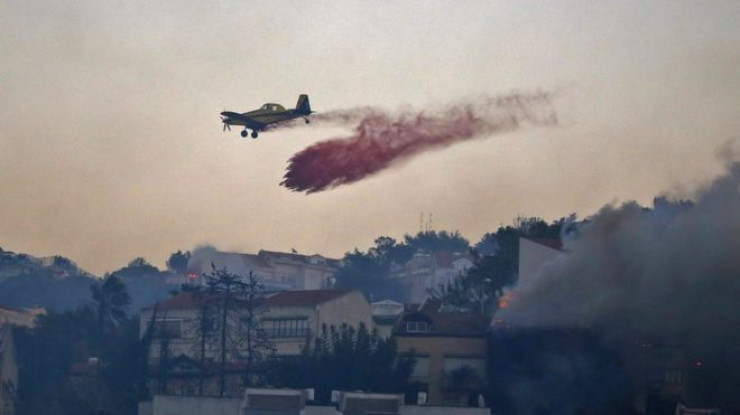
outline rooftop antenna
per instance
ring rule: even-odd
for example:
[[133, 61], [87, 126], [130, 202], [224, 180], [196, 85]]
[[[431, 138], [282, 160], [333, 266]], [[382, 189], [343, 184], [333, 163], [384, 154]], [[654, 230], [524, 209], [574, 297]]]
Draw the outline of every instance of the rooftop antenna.
[[420, 212], [419, 232], [419, 233], [423, 233], [424, 231], [424, 216], [423, 212]]

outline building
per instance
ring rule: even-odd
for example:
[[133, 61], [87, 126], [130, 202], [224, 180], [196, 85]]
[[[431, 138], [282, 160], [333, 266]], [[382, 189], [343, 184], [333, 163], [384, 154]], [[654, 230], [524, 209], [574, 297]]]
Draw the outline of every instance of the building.
[[374, 394], [337, 391], [335, 405], [315, 405], [311, 400], [311, 390], [273, 389], [257, 389], [247, 388], [240, 397], [225, 398], [154, 395], [152, 402], [139, 402], [139, 415], [199, 415], [203, 414], [216, 415], [372, 415], [486, 415], [490, 413], [488, 408], [474, 407], [456, 407], [404, 405], [402, 396], [389, 394]]
[[460, 275], [464, 273], [473, 266], [472, 258], [466, 253], [456, 253], [444, 251], [431, 253], [416, 253], [405, 265], [393, 269], [392, 277], [399, 279], [407, 292], [406, 303], [422, 303], [429, 295], [429, 291], [447, 285]]
[[311, 290], [309, 291], [283, 291], [270, 296], [265, 299], [265, 311], [262, 317], [262, 326], [276, 346], [276, 354], [282, 356], [298, 355], [306, 344], [312, 344], [313, 340], [321, 333], [323, 327], [340, 326], [344, 324], [355, 327], [363, 324], [368, 328], [372, 327], [371, 307], [360, 291], [323, 290]]
[[378, 330], [378, 333], [381, 337], [386, 338], [390, 337], [399, 317], [405, 311], [405, 304], [391, 300], [384, 300], [375, 302], [371, 303], [372, 311], [373, 327]]
[[11, 325], [0, 323], [0, 415], [13, 415], [15, 412], [15, 406], [17, 399], [18, 369], [16, 358]]
[[0, 415], [13, 415], [15, 412], [15, 405], [17, 401], [18, 370], [13, 333], [13, 326], [18, 326], [33, 327], [35, 324], [35, 320], [38, 315], [46, 312], [41, 308], [28, 311], [21, 310], [0, 306]]
[[334, 273], [340, 264], [339, 260], [328, 258], [317, 254], [307, 255], [261, 250], [256, 255], [250, 254], [223, 252], [212, 249], [202, 249], [195, 251], [188, 265], [188, 274], [195, 277], [211, 273], [213, 265], [217, 268], [226, 268], [228, 272], [245, 276], [252, 272], [268, 290], [311, 290], [326, 289], [332, 286]]
[[479, 406], [481, 394], [486, 387], [486, 371], [488, 347], [487, 338], [491, 321], [487, 316], [477, 313], [444, 311], [440, 310], [441, 302], [437, 300], [427, 300], [415, 310], [405, 312], [398, 321], [394, 330], [399, 352], [414, 353], [416, 364], [411, 380], [418, 383], [421, 402], [430, 405], [459, 406]]
[[[223, 313], [223, 304], [226, 298], [223, 294], [182, 293], [158, 305], [145, 308], [142, 312], [140, 323], [140, 335], [143, 339], [151, 326], [155, 330], [149, 357], [150, 365], [154, 379], [152, 386], [153, 391], [163, 393], [215, 395], [219, 387], [214, 384], [215, 373], [221, 371], [221, 344], [225, 344], [226, 370], [229, 374], [227, 389], [233, 393], [239, 391], [242, 383], [239, 374], [244, 372], [249, 356], [249, 352], [244, 321], [248, 317], [243, 309], [236, 314], [228, 313], [227, 319], [228, 331], [221, 339], [222, 331], [218, 329]], [[256, 336], [254, 330], [250, 332], [257, 351], [269, 356], [296, 356], [319, 335], [324, 327], [347, 325], [358, 327], [361, 323], [371, 328], [372, 321], [370, 305], [359, 291], [321, 290], [264, 292], [255, 301], [254, 317], [259, 323], [262, 336]], [[228, 298], [233, 307], [235, 298]], [[267, 338], [269, 345], [259, 340]], [[204, 383], [203, 378], [211, 378]]]
[[559, 239], [545, 239], [519, 238], [519, 269], [517, 284], [516, 289], [521, 289], [525, 288], [533, 281], [537, 278], [538, 274], [546, 270], [548, 264], [564, 254], [562, 241]]

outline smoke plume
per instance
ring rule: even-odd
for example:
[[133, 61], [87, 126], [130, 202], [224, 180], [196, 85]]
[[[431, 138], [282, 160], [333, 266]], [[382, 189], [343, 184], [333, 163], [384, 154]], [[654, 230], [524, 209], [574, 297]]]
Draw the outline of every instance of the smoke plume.
[[738, 155], [730, 155], [729, 148], [725, 149], [727, 172], [700, 190], [693, 201], [673, 201], [658, 197], [650, 210], [632, 202], [617, 206], [606, 206], [586, 222], [577, 226], [577, 236], [565, 241], [566, 253], [547, 264], [531, 285], [515, 290], [515, 300], [500, 316], [507, 322], [522, 326], [594, 328], [623, 340], [629, 334], [641, 333], [663, 342], [680, 343], [696, 356], [715, 358], [721, 355], [725, 365], [733, 364], [740, 370], [740, 349], [729, 347], [740, 342], [740, 210], [740, 162], [728, 160]]
[[[707, 405], [738, 407], [737, 392], [740, 388], [740, 226], [740, 164], [727, 146], [723, 151], [727, 164], [727, 172], [698, 191], [691, 201], [657, 198], [649, 209], [632, 202], [616, 206], [606, 206], [587, 221], [581, 223], [564, 239], [565, 252], [545, 264], [538, 273], [512, 290], [512, 302], [496, 316], [504, 323], [498, 331], [498, 342], [513, 348], [514, 352], [503, 355], [502, 371], [512, 374], [501, 389], [517, 413], [538, 413], [526, 406], [563, 408], [563, 403], [590, 404], [583, 396], [584, 376], [595, 384], [627, 374], [637, 388], [656, 373], [661, 380], [666, 369], [690, 366], [702, 370], [703, 383], [694, 385], [692, 397]], [[598, 333], [606, 350], [619, 351], [622, 363], [606, 365], [609, 360], [591, 359], [586, 371], [580, 359], [594, 355], [553, 349], [559, 336], [568, 339], [568, 347], [572, 349], [574, 334], [583, 332]], [[624, 388], [615, 383], [604, 397], [605, 401], [624, 402]], [[531, 358], [523, 359], [522, 347], [531, 347]], [[541, 369], [544, 377], [521, 368]], [[549, 413], [575, 413], [562, 410], [553, 410]]]
[[496, 97], [484, 97], [474, 101], [448, 107], [438, 111], [404, 111], [396, 115], [373, 107], [364, 107], [347, 110], [340, 110], [314, 116], [314, 121], [344, 124], [357, 124], [354, 133], [348, 137], [336, 138], [316, 143], [291, 157], [281, 185], [293, 191], [311, 193], [331, 189], [340, 185], [352, 183], [379, 172], [399, 162], [431, 149], [441, 148], [467, 140], [516, 130], [524, 124], [539, 125], [557, 125], [557, 118], [551, 104], [551, 95], [543, 92], [528, 94], [517, 93]]

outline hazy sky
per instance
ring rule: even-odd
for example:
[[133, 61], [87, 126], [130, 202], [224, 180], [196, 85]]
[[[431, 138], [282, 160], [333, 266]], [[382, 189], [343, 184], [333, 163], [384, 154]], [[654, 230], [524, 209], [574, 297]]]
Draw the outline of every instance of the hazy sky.
[[[5, 1], [0, 7], [0, 248], [40, 255], [63, 254], [95, 273], [115, 270], [139, 255], [162, 267], [169, 253], [207, 243], [224, 249], [254, 252], [261, 248], [338, 256], [355, 247], [366, 249], [378, 235], [402, 236], [419, 230], [419, 212], [433, 212], [435, 229], [458, 230], [472, 241], [521, 215], [557, 218], [575, 212], [584, 218], [608, 203], [630, 200], [647, 203], [658, 194], [685, 196], [720, 173], [723, 164], [715, 155], [718, 146], [740, 136], [740, 1], [552, 1], [548, 2], [358, 1], [329, 2], [159, 1]], [[218, 113], [224, 109], [248, 111], [268, 101], [293, 106], [299, 93], [308, 93], [317, 112], [369, 104], [387, 109], [438, 106], [481, 95], [540, 89], [557, 91], [556, 107], [563, 125], [554, 129], [534, 128], [464, 143], [423, 155], [361, 182], [314, 195], [294, 194], [279, 185], [289, 157], [314, 142], [348, 135], [348, 129], [311, 126], [265, 133], [258, 140], [242, 139], [236, 130], [223, 134]]]

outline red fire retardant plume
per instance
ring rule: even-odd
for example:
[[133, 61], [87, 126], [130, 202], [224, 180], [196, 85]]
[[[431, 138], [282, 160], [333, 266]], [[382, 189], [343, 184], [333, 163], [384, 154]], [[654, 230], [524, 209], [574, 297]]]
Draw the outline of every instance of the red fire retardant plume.
[[291, 157], [281, 185], [293, 191], [311, 193], [334, 188], [341, 185], [355, 182], [385, 169], [400, 161], [432, 149], [443, 148], [458, 142], [515, 130], [524, 124], [543, 125], [555, 125], [557, 121], [551, 102], [551, 97], [548, 93], [517, 94], [498, 97], [485, 97], [475, 101], [452, 106], [434, 113], [416, 112], [405, 112], [395, 115], [373, 108], [364, 108], [320, 114], [314, 118], [319, 122], [359, 123], [350, 137], [332, 139], [316, 143]]

